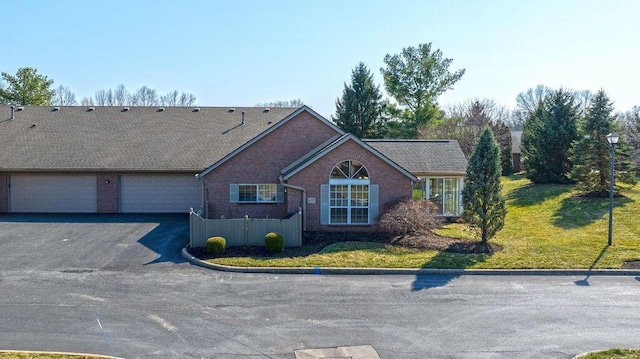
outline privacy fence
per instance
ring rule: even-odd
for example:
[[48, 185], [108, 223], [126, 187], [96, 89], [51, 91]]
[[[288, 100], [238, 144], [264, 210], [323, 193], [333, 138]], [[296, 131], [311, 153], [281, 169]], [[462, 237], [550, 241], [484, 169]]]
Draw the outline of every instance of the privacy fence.
[[283, 234], [285, 241], [285, 247], [297, 247], [302, 245], [302, 211], [300, 210], [282, 219], [260, 218], [250, 218], [246, 215], [244, 218], [232, 219], [204, 219], [197, 213], [192, 210], [190, 214], [190, 245], [192, 248], [199, 247], [205, 247], [207, 239], [211, 237], [218, 236], [225, 238], [227, 246], [264, 246], [264, 238], [267, 233], [272, 232], [277, 232]]

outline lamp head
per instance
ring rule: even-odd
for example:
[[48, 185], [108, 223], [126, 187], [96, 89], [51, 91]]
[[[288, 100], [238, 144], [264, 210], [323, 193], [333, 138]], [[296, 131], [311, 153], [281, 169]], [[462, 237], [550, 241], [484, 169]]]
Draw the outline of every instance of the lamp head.
[[609, 133], [606, 137], [609, 144], [613, 145], [617, 144], [619, 139], [619, 135], [616, 133]]

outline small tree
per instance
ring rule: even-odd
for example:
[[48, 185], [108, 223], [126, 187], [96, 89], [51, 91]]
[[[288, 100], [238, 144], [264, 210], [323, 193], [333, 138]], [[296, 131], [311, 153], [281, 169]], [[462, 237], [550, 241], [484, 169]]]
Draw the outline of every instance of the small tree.
[[502, 187], [500, 180], [501, 169], [500, 162], [500, 149], [491, 131], [487, 127], [480, 138], [470, 159], [466, 174], [465, 183], [462, 193], [463, 203], [463, 218], [469, 223], [471, 227], [479, 231], [481, 241], [485, 243], [503, 228], [506, 212], [505, 200], [501, 193]]

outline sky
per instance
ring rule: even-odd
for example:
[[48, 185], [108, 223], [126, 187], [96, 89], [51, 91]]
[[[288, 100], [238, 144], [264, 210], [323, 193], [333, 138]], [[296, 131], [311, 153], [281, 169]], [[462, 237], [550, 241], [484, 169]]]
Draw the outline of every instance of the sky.
[[163, 94], [175, 90], [195, 94], [199, 106], [253, 106], [259, 103], [279, 100], [300, 99], [326, 118], [335, 113], [335, 104], [357, 63], [364, 62], [374, 76], [374, 81], [387, 97], [380, 72], [385, 54], [399, 54], [403, 48], [429, 43], [453, 61], [449, 70], [467, 69], [461, 80], [437, 100], [444, 107], [475, 99], [491, 99], [508, 108], [514, 108], [517, 94], [541, 84], [554, 88], [597, 91], [604, 88], [618, 111], [626, 111], [639, 104], [640, 64], [640, 0], [395, 0], [391, 1], [361, 0], [239, 0], [229, 1], [207, 0], [111, 0], [107, 1], [61, 0], [0, 0], [0, 30], [5, 39], [0, 58], [0, 71], [15, 74], [19, 67], [33, 67], [60, 85], [68, 86], [78, 99], [123, 84], [131, 93], [145, 85]]

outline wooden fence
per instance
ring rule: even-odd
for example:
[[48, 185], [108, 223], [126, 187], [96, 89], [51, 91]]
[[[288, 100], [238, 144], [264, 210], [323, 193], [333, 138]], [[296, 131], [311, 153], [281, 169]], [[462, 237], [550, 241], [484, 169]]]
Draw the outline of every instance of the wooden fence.
[[198, 213], [191, 211], [190, 216], [190, 245], [192, 248], [199, 247], [205, 247], [207, 239], [214, 236], [219, 236], [225, 238], [227, 246], [264, 246], [264, 238], [267, 233], [272, 232], [277, 232], [283, 234], [285, 241], [285, 247], [298, 247], [302, 245], [302, 211], [300, 210], [283, 219], [259, 218], [249, 218], [247, 217], [235, 219], [203, 219]]

